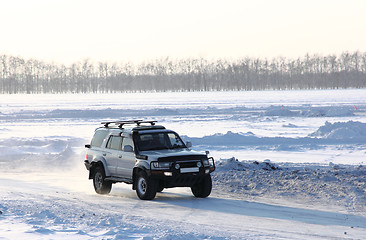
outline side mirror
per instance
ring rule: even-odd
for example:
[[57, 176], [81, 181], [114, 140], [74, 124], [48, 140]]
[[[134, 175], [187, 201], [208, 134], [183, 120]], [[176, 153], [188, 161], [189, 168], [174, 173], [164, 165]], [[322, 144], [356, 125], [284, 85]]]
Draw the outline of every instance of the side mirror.
[[123, 151], [126, 152], [133, 152], [133, 147], [130, 145], [126, 145], [125, 147], [124, 145]]
[[186, 142], [186, 147], [189, 148], [193, 147], [192, 146], [192, 143], [189, 141]]
[[91, 148], [91, 145], [90, 144], [86, 144], [85, 147], [86, 148]]

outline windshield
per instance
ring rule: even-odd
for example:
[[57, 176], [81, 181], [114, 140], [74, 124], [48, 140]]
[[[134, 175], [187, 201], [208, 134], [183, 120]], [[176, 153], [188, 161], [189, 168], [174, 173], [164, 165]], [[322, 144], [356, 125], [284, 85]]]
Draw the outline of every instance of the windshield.
[[136, 142], [137, 146], [140, 151], [158, 150], [171, 149], [182, 148], [186, 148], [186, 146], [185, 145], [177, 134], [173, 132], [156, 132], [154, 133], [150, 133], [138, 134], [136, 137]]

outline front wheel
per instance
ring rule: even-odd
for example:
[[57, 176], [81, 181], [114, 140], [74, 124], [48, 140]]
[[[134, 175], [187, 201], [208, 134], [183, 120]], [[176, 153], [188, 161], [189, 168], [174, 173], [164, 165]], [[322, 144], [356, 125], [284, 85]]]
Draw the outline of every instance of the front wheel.
[[142, 172], [138, 173], [136, 185], [136, 192], [138, 196], [141, 200], [151, 200], [155, 198], [157, 190], [157, 184], [155, 180], [148, 177], [145, 172], [141, 171]]
[[198, 198], [205, 198], [209, 196], [211, 192], [212, 188], [212, 180], [210, 175], [206, 175], [204, 178], [193, 186], [192, 185], [191, 190], [194, 196]]
[[160, 185], [157, 185], [157, 192], [159, 192], [159, 193], [163, 191], [164, 189], [164, 187]]
[[105, 176], [104, 169], [100, 167], [97, 167], [95, 170], [93, 180], [94, 190], [95, 188], [96, 193], [101, 194], [109, 194], [111, 190], [112, 186], [112, 182], [108, 181], [105, 181]]

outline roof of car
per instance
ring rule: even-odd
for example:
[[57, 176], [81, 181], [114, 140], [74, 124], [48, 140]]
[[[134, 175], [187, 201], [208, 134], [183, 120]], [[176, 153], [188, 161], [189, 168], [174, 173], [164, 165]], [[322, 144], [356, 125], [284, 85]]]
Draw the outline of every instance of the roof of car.
[[114, 124], [118, 126], [118, 128], [123, 128], [124, 125], [134, 125], [138, 127], [141, 126], [155, 126], [155, 123], [158, 121], [153, 121], [135, 120], [125, 120], [121, 121], [108, 121], [100, 123], [104, 125], [104, 127], [109, 128], [110, 126], [108, 125], [113, 124]]
[[159, 125], [155, 125], [156, 121], [132, 120], [130, 120], [126, 121], [114, 121], [102, 122], [101, 124], [105, 125], [99, 129], [115, 130], [123, 132], [130, 132], [135, 131], [139, 132], [144, 131], [158, 130], [162, 130], [167, 129], [163, 126]]
[[157, 130], [161, 132], [163, 130], [170, 131], [172, 130], [168, 130], [163, 126], [154, 124], [158, 121], [132, 120], [127, 120], [129, 121], [114, 121], [102, 122], [101, 124], [105, 125], [104, 126], [97, 129], [111, 130], [110, 131], [114, 132], [115, 129], [118, 132], [137, 132], [142, 133], [154, 131], [158, 131]]
[[109, 128], [103, 127], [97, 128], [96, 131], [102, 130], [105, 131], [109, 131], [110, 135], [113, 135], [123, 133], [131, 134], [132, 132], [136, 132], [140, 134], [152, 133], [161, 132], [172, 132], [174, 131], [164, 128], [166, 127], [160, 126], [152, 126], [154, 127], [149, 126], [149, 127], [142, 126], [140, 127], [135, 127], [131, 128], [131, 127], [122, 128], [112, 127], [114, 128], [108, 127]]

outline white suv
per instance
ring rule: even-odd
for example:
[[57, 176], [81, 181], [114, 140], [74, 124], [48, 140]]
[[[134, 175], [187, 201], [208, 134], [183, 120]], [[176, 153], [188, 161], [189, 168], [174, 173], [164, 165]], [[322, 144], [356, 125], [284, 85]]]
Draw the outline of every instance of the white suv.
[[176, 132], [169, 130], [162, 126], [155, 125], [155, 121], [130, 120], [132, 121], [101, 122], [104, 126], [96, 129], [94, 136], [90, 144], [85, 145], [87, 151], [85, 165], [89, 173], [89, 179], [93, 179], [95, 191], [100, 194], [107, 194], [111, 191], [112, 183], [122, 182], [132, 184], [132, 189], [135, 190], [139, 198], [145, 200], [149, 200], [154, 199], [157, 192], [161, 192], [164, 188], [181, 187], [190, 187], [194, 196], [204, 198], [210, 195], [212, 187], [212, 183], [210, 173], [215, 170], [214, 158], [207, 156], [208, 152], [205, 154], [188, 149], [192, 146], [190, 142], [184, 143]]

